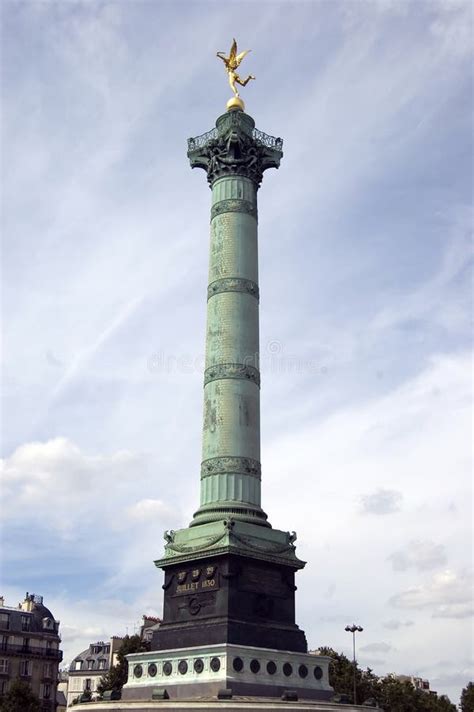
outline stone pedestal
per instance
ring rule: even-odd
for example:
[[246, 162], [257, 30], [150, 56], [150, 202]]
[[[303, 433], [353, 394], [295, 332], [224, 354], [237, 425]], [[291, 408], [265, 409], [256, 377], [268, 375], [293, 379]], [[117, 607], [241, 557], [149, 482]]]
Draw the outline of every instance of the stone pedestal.
[[201, 525], [173, 533], [167, 547], [168, 556], [156, 563], [165, 570], [163, 623], [156, 632], [151, 646], [156, 649], [226, 643], [308, 652], [305, 636], [295, 623], [295, 571], [305, 564], [296, 557], [292, 534], [238, 520], [224, 520]]
[[165, 688], [170, 698], [192, 699], [204, 696], [217, 697], [220, 690], [230, 690], [232, 695], [243, 696], [281, 697], [287, 690], [292, 690], [299, 699], [328, 699], [334, 694], [328, 683], [328, 670], [329, 658], [315, 655], [257, 647], [227, 644], [223, 645], [212, 645], [135, 654], [128, 656], [130, 670], [128, 682], [122, 693], [122, 700], [151, 699], [154, 688]]

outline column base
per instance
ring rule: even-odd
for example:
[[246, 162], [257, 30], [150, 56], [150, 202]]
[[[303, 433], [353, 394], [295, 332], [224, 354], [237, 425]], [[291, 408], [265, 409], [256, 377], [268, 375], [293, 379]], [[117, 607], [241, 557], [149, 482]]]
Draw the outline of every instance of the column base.
[[122, 699], [127, 701], [152, 699], [153, 691], [157, 688], [165, 688], [170, 699], [197, 699], [205, 697], [216, 697], [221, 689], [231, 690], [233, 695], [281, 699], [282, 694], [288, 690], [294, 691], [298, 699], [311, 700], [329, 700], [334, 693], [329, 683], [328, 669], [330, 657], [257, 647], [224, 644], [220, 645], [209, 645], [187, 648], [173, 648], [166, 650], [132, 654], [126, 657], [129, 663], [129, 679], [122, 692]]
[[221, 521], [225, 519], [231, 519], [267, 527], [271, 529], [267, 514], [259, 507], [255, 507], [251, 505], [241, 505], [236, 502], [222, 502], [217, 505], [213, 504], [205, 505], [199, 508], [195, 513], [189, 526], [192, 527], [213, 522]]

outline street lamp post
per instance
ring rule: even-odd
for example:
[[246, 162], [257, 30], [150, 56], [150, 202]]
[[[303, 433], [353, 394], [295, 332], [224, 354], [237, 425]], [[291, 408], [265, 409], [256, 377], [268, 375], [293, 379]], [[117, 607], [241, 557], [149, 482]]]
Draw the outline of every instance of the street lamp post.
[[347, 625], [344, 630], [352, 633], [353, 639], [353, 689], [354, 705], [358, 704], [357, 703], [356, 698], [356, 657], [355, 640], [355, 636], [356, 632], [363, 632], [363, 627], [353, 624], [352, 626]]

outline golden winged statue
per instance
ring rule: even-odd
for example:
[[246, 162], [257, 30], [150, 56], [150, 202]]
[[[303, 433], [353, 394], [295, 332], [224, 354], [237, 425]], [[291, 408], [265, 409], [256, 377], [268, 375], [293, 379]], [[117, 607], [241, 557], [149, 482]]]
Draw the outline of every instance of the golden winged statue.
[[236, 71], [243, 59], [251, 50], [245, 50], [237, 54], [237, 43], [234, 37], [228, 58], [226, 57], [224, 52], [217, 52], [217, 56], [224, 62], [228, 76], [229, 84], [236, 98], [240, 97], [235, 85], [236, 83], [244, 87], [250, 80], [254, 80], [256, 76], [250, 75], [245, 79], [242, 80]]

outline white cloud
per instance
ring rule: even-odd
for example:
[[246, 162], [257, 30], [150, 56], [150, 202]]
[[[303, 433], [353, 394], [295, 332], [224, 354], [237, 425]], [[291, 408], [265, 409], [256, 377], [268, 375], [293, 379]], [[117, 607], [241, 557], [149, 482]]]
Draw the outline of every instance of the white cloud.
[[150, 520], [154, 520], [158, 517], [162, 519], [171, 520], [176, 515], [176, 511], [166, 505], [160, 500], [152, 499], [142, 499], [127, 509], [127, 514], [131, 519], [146, 522]]
[[472, 4], [463, 0], [438, 0], [433, 4], [436, 9], [436, 14], [430, 26], [430, 31], [437, 42], [440, 50], [449, 56], [460, 58], [471, 55], [473, 51], [472, 34], [473, 36], [473, 17]]
[[432, 579], [425, 583], [412, 588], [391, 597], [390, 602], [394, 607], [405, 609], [429, 609], [433, 617], [440, 618], [464, 618], [474, 614], [474, 608], [472, 598], [472, 577], [466, 570], [459, 573], [449, 570], [433, 575]]
[[401, 504], [403, 497], [401, 493], [393, 490], [378, 489], [377, 491], [372, 494], [361, 496], [361, 511], [364, 513], [382, 515], [393, 513], [400, 510]]
[[107, 455], [91, 455], [84, 452], [67, 438], [60, 437], [44, 442], [35, 442], [22, 445], [0, 463], [5, 521], [25, 525], [29, 522], [47, 526], [62, 538], [70, 539], [78, 532], [100, 523], [115, 533], [112, 538], [116, 537], [118, 530], [126, 527], [126, 518], [148, 522], [152, 521], [157, 530], [164, 529], [181, 516], [177, 510], [161, 500], [137, 498], [136, 491], [145, 490], [149, 487], [149, 462], [144, 455], [123, 450]]
[[393, 649], [390, 644], [383, 642], [377, 643], [371, 643], [360, 647], [361, 651], [369, 653], [386, 653]]
[[413, 289], [404, 288], [394, 295], [396, 299], [391, 299], [386, 294], [385, 305], [379, 310], [367, 326], [368, 330], [380, 338], [380, 332], [389, 331], [405, 324], [428, 319], [431, 326], [439, 325], [449, 333], [458, 332], [467, 328], [470, 316], [469, 305], [462, 301], [446, 297], [454, 291], [458, 280], [469, 266], [471, 258], [470, 234], [473, 221], [473, 211], [471, 206], [457, 206], [455, 210], [438, 212], [440, 227], [446, 233], [445, 248], [438, 269], [427, 279], [420, 283]]
[[413, 621], [403, 621], [392, 619], [383, 623], [383, 627], [392, 630], [398, 630], [405, 627], [410, 627], [414, 625]]
[[404, 548], [391, 554], [388, 559], [392, 564], [394, 571], [404, 571], [410, 568], [414, 568], [420, 571], [428, 570], [442, 566], [446, 563], [446, 555], [444, 546], [430, 541], [413, 540], [409, 542]]

